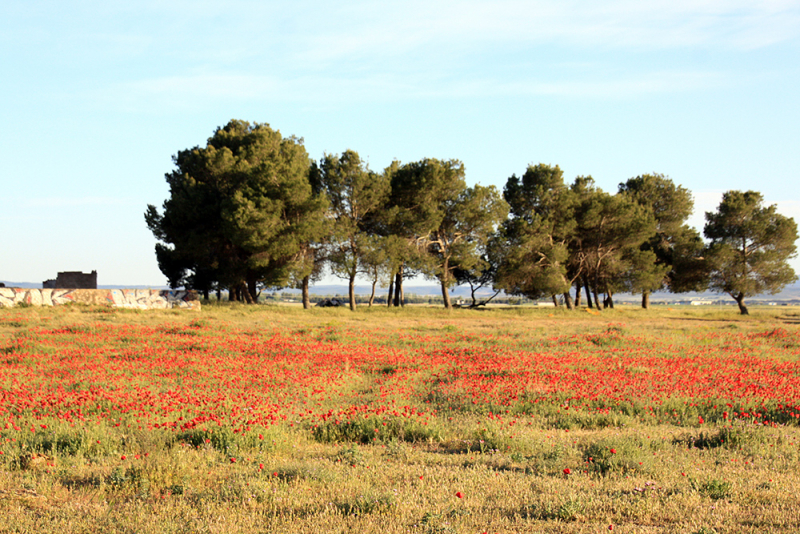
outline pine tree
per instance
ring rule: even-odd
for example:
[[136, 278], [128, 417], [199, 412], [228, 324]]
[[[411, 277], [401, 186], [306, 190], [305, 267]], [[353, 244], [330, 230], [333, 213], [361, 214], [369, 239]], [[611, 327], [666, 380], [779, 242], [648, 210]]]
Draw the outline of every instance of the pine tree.
[[[324, 219], [325, 199], [313, 193], [308, 178], [310, 161], [300, 138], [284, 137], [267, 125], [234, 120], [216, 130], [205, 146], [181, 151], [173, 158], [177, 169], [166, 175], [171, 195], [163, 204], [163, 214], [150, 204], [145, 214], [146, 223], [161, 244], [156, 246], [162, 271], [172, 281], [176, 279], [176, 267], [202, 276], [206, 282], [211, 278], [251, 304], [258, 298], [258, 286], [285, 287], [305, 264], [303, 245], [318, 238], [327, 231]], [[181, 275], [187, 281], [193, 275]]]
[[776, 294], [787, 285], [797, 280], [797, 276], [787, 261], [796, 256], [797, 226], [794, 219], [777, 214], [775, 204], [764, 208], [762, 194], [752, 191], [727, 191], [716, 212], [707, 212], [704, 235], [711, 240], [705, 252], [711, 267], [711, 289], [729, 294], [737, 303], [742, 315], [749, 314], [744, 298], [766, 293]]

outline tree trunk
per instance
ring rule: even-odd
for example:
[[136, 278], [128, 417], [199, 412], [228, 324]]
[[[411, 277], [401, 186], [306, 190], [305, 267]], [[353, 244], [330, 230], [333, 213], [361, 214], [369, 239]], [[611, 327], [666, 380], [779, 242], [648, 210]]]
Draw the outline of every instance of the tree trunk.
[[257, 287], [257, 283], [255, 279], [251, 279], [247, 281], [247, 288], [246, 290], [250, 298], [247, 302], [250, 304], [257, 303], [258, 298]]
[[218, 287], [216, 291], [216, 294], [217, 302], [220, 302], [221, 300], [221, 289]]
[[302, 301], [304, 309], [310, 309], [311, 305], [310, 303], [309, 288], [309, 282], [310, 276], [305, 276], [302, 280], [302, 284], [301, 288], [302, 292]]
[[238, 300], [238, 290], [236, 286], [231, 286], [228, 291], [229, 295], [229, 301], [232, 302], [237, 302]]
[[452, 306], [449, 293], [446, 282], [443, 279], [441, 282], [441, 287], [444, 304], [445, 309], [451, 310]]
[[575, 294], [574, 305], [576, 309], [580, 309], [581, 303], [581, 285], [579, 280], [576, 285], [576, 292]]
[[207, 301], [209, 300], [209, 290], [207, 287], [202, 290], [204, 300]]
[[244, 296], [244, 299], [247, 304], [254, 304], [254, 300], [246, 282], [242, 282], [240, 286], [239, 292]]
[[485, 306], [502, 291], [500, 290], [495, 290], [495, 292], [492, 296], [487, 299], [475, 304], [472, 308], [475, 308], [479, 306]]
[[597, 289], [596, 287], [593, 287], [592, 290], [594, 298], [594, 301], [598, 310], [602, 310], [603, 308], [600, 300], [598, 296]]
[[555, 308], [559, 308], [560, 307], [557, 296], [554, 293], [552, 296], [552, 300]]
[[611, 292], [609, 290], [606, 294], [606, 307], [611, 308], [609, 309], [614, 309], [613, 297]]
[[[588, 281], [587, 277], [584, 274], [583, 278], [583, 282], [586, 295], [587, 299], [587, 305], [589, 309], [593, 308], [592, 298]], [[595, 303], [597, 303], [596, 297], [595, 299]]]
[[374, 300], [377, 281], [377, 279], [374, 279], [372, 283], [372, 289], [369, 300], [368, 307], [372, 307]]
[[393, 303], [394, 281], [394, 277], [390, 275], [390, 282], [388, 290], [387, 303], [387, 307], [392, 307]]
[[449, 310], [452, 309], [452, 305], [448, 289], [449, 271], [449, 260], [446, 256], [444, 259], [442, 274], [440, 281], [443, 299], [444, 307]]
[[738, 305], [740, 312], [741, 315], [749, 315], [749, 312], [744, 302], [744, 294], [740, 293], [734, 297]]
[[403, 278], [403, 272], [405, 266], [401, 265], [397, 273], [395, 283], [395, 290], [394, 303], [395, 307], [404, 306], [403, 292], [402, 288]]
[[646, 310], [648, 310], [650, 306], [650, 293], [647, 291], [643, 291], [642, 294], [642, 308]]
[[356, 311], [356, 304], [354, 288], [355, 278], [355, 273], [351, 273], [349, 280], [349, 290], [348, 294], [349, 298], [349, 303], [351, 311]]
[[563, 294], [564, 298], [565, 304], [568, 310], [573, 310], [574, 308], [572, 299], [571, 295], [568, 291]]

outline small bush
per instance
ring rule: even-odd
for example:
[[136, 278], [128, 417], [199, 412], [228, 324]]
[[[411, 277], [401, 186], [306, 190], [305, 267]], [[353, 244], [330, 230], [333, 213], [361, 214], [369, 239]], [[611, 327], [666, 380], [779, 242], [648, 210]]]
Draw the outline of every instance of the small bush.
[[561, 503], [554, 503], [548, 502], [524, 507], [520, 514], [525, 518], [546, 521], [558, 520], [563, 521], [573, 521], [577, 520], [584, 510], [584, 505], [579, 499], [569, 499]]
[[730, 496], [731, 488], [731, 483], [714, 479], [713, 479], [700, 483], [691, 480], [692, 485], [700, 494], [715, 500], [718, 500], [726, 498]]
[[355, 498], [346, 500], [341, 500], [334, 502], [335, 508], [343, 515], [363, 515], [377, 513], [390, 513], [396, 506], [396, 502], [393, 496], [389, 495], [383, 496], [359, 496]]
[[396, 417], [385, 419], [374, 417], [366, 419], [359, 419], [340, 422], [327, 422], [313, 428], [312, 433], [315, 440], [325, 443], [338, 442], [355, 442], [359, 443], [384, 442], [389, 442], [393, 440], [409, 442], [426, 441], [438, 438], [436, 431], [431, 427], [409, 418]]
[[223, 427], [213, 431], [207, 430], [199, 430], [195, 429], [179, 433], [175, 436], [175, 442], [188, 444], [196, 448], [208, 445], [221, 452], [225, 452], [235, 445], [235, 437], [231, 430]]
[[552, 428], [569, 430], [574, 429], [592, 430], [613, 427], [620, 427], [630, 424], [631, 420], [628, 416], [620, 414], [595, 414], [574, 412], [572, 413], [560, 413], [551, 415], [547, 419], [548, 423], [548, 427]]
[[650, 461], [647, 451], [651, 448], [646, 443], [633, 440], [619, 441], [602, 440], [590, 444], [584, 448], [583, 459], [589, 471], [601, 475], [606, 475], [612, 472], [626, 473], [632, 471], [646, 471]]
[[702, 432], [696, 437], [692, 435], [679, 437], [675, 439], [676, 443], [700, 449], [710, 449], [722, 447], [727, 448], [738, 448], [750, 443], [757, 443], [763, 441], [763, 436], [758, 436], [740, 427], [726, 427], [714, 432]]
[[87, 444], [87, 440], [85, 434], [77, 432], [66, 433], [44, 432], [38, 432], [21, 443], [21, 448], [43, 453], [56, 453], [71, 456], [75, 456], [85, 448]]
[[336, 454], [336, 461], [355, 466], [363, 463], [363, 455], [361, 449], [356, 445], [351, 445], [343, 448]]

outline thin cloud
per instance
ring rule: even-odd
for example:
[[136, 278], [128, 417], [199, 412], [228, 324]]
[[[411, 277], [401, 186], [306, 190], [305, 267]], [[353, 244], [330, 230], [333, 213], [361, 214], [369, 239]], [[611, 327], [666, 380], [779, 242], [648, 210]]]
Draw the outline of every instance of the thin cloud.
[[[611, 49], [629, 48], [641, 50], [702, 46], [717, 48], [749, 49], [762, 47], [797, 38], [800, 33], [800, 3], [787, 1], [769, 1], [765, 2], [700, 0], [659, 0], [646, 2], [625, 0], [606, 2], [501, 0], [494, 2], [473, 1], [403, 2], [401, 9], [391, 2], [381, 9], [354, 10], [351, 3], [338, 10], [326, 9], [317, 14], [318, 22], [310, 24], [314, 31], [304, 35], [297, 58], [301, 60], [324, 62], [342, 58], [390, 57], [416, 51], [438, 54], [442, 48], [451, 50], [479, 48], [488, 45], [517, 47], [526, 45], [547, 44], [565, 47], [599, 47]], [[348, 17], [345, 24], [329, 23], [341, 17]]]
[[[578, 98], [621, 98], [719, 87], [726, 83], [749, 83], [747, 73], [704, 72], [687, 61], [670, 71], [638, 66], [618, 53], [643, 54], [665, 50], [709, 48], [735, 50], [763, 47], [799, 38], [800, 32], [800, 1], [772, 0], [756, 3], [749, 0], [613, 0], [606, 2], [582, 0], [467, 0], [347, 1], [322, 4], [314, 1], [300, 0], [290, 5], [264, 6], [256, 2], [231, 2], [223, 11], [188, 10], [173, 34], [160, 25], [152, 36], [121, 36], [117, 46], [136, 48], [137, 42], [154, 54], [160, 49], [171, 58], [187, 56], [179, 69], [145, 72], [141, 78], [102, 85], [91, 93], [103, 106], [140, 112], [163, 102], [174, 109], [194, 109], [216, 101], [312, 102], [316, 105], [358, 101], [388, 101], [438, 97], [538, 95]], [[604, 62], [588, 70], [562, 63], [578, 51], [584, 61]], [[220, 18], [212, 34], [207, 32], [212, 16]], [[105, 6], [106, 19], [123, 12]], [[158, 3], [148, 3], [149, 17], [158, 11]]]
[[652, 94], [681, 92], [717, 86], [724, 83], [725, 76], [719, 73], [702, 72], [661, 71], [649, 73], [630, 74], [611, 79], [600, 77], [588, 77], [584, 79], [549, 80], [537, 77], [512, 81], [493, 78], [469, 79], [459, 76], [442, 75], [438, 78], [421, 75], [401, 77], [386, 73], [377, 73], [360, 77], [306, 76], [288, 79], [257, 75], [235, 74], [210, 74], [164, 77], [124, 84], [115, 87], [104, 95], [105, 100], [118, 106], [121, 101], [131, 106], [150, 106], [156, 101], [180, 107], [191, 107], [221, 98], [242, 100], [332, 103], [374, 101], [399, 101], [423, 98], [468, 98], [544, 96], [577, 98], [606, 99], [628, 98]]
[[39, 198], [29, 198], [24, 201], [26, 206], [32, 208], [55, 208], [91, 206], [98, 206], [121, 205], [132, 204], [132, 201], [118, 198], [108, 197], [41, 197]]
[[517, 49], [545, 44], [558, 47], [640, 51], [693, 47], [740, 50], [764, 47], [800, 38], [800, 3], [796, 0], [646, 0], [495, 0], [411, 0], [376, 2], [369, 0], [326, 2], [307, 0], [285, 3], [231, 0], [223, 5], [210, 2], [139, 2], [135, 7], [105, 2], [84, 2], [81, 6], [49, 10], [17, 6], [11, 17], [23, 23], [5, 27], [17, 40], [38, 27], [42, 18], [63, 18], [69, 21], [49, 38], [53, 43], [72, 43], [85, 53], [110, 49], [129, 57], [139, 50], [198, 61], [235, 62], [237, 57], [301, 68], [330, 64], [383, 61], [415, 55], [434, 58], [485, 51], [486, 47]]

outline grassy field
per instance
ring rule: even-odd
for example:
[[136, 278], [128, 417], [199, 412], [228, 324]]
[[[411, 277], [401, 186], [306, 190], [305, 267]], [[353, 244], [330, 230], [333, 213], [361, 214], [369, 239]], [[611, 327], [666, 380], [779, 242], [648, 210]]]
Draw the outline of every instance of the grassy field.
[[87, 307], [0, 309], [0, 532], [220, 532], [341, 532], [420, 533], [603, 532], [650, 533], [799, 532], [800, 522], [800, 308], [757, 307], [745, 318], [728, 309], [666, 308], [645, 312], [630, 306], [602, 312], [523, 309], [462, 310], [361, 308], [357, 311], [268, 306], [206, 305], [202, 311], [132, 311]]

